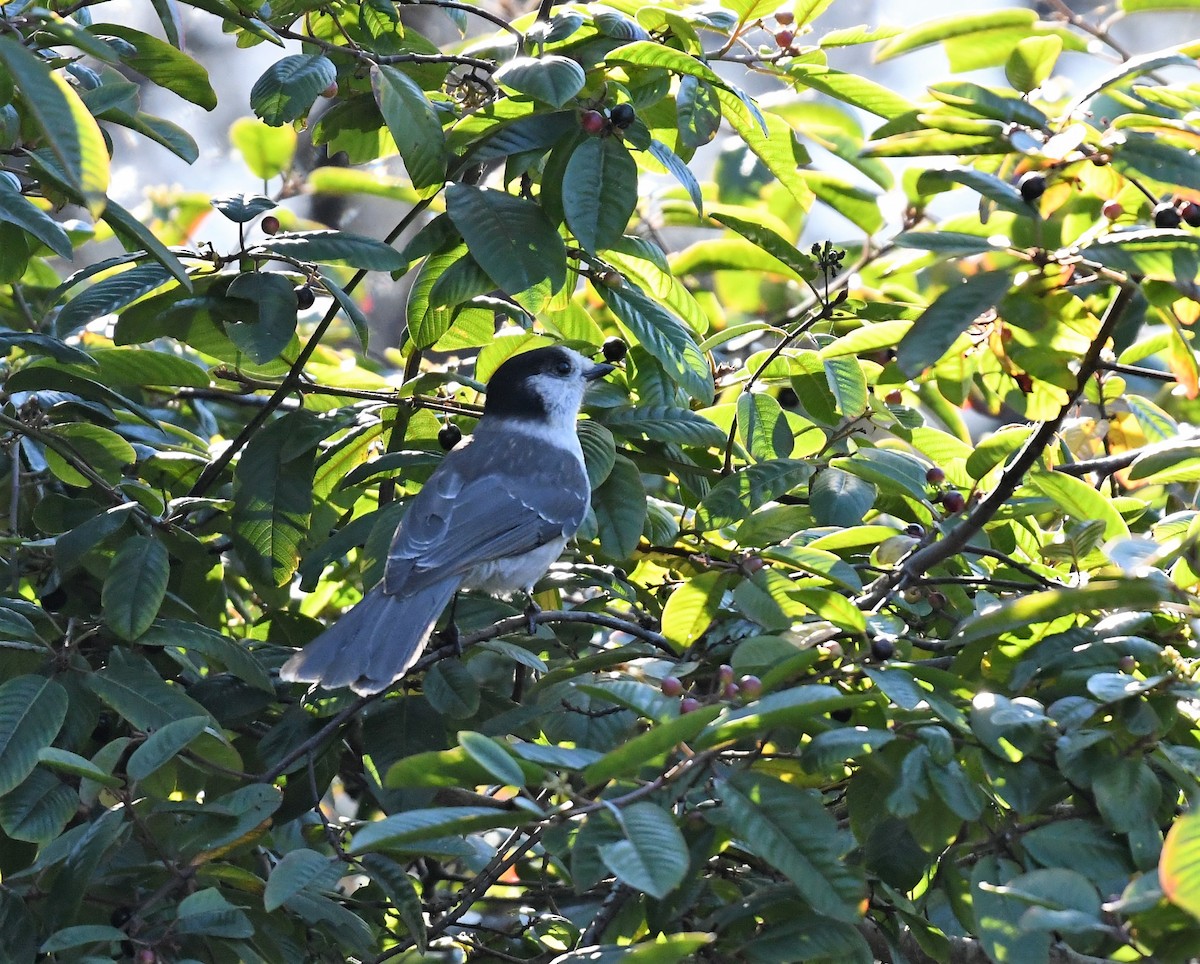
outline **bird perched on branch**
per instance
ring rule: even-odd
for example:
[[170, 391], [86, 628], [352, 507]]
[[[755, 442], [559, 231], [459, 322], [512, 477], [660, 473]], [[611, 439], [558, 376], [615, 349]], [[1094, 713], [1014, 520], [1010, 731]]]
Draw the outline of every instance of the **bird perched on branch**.
[[575, 422], [588, 384], [614, 370], [612, 364], [595, 364], [570, 348], [556, 346], [533, 349], [504, 361], [489, 381], [483, 414], [472, 437], [447, 455], [409, 506], [394, 536], [382, 579], [358, 604], [283, 665], [280, 678], [334, 688], [346, 686], [363, 695], [379, 692], [403, 676], [420, 655], [437, 620], [456, 592], [463, 588], [492, 592], [529, 591], [558, 557], [583, 520], [590, 504], [590, 489]]

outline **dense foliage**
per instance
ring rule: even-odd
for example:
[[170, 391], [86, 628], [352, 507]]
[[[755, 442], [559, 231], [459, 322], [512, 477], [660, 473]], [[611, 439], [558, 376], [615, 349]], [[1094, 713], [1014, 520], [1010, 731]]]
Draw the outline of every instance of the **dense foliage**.
[[[109, 1], [0, 6], [0, 309], [3, 544], [0, 657], [0, 941], [6, 961], [862, 961], [1185, 961], [1200, 954], [1200, 835], [1184, 812], [1200, 791], [1194, 640], [1200, 523], [1200, 366], [1193, 345], [1200, 263], [1200, 44], [1130, 53], [1110, 31], [1196, 0], [1121, 0], [1110, 22], [1014, 9], [897, 27], [826, 28], [833, 0], [551, 4], [510, 21], [486, 5], [430, 0], [420, 7], [469, 38], [438, 46], [415, 29], [410, 2], [183, 0], [190, 19], [218, 18], [240, 47], [291, 42], [254, 86], [231, 137], [247, 168], [245, 194], [215, 199], [159, 187], [136, 213], [109, 198], [110, 163], [128, 163], [125, 129], [195, 161], [193, 135], [139, 107], [147, 86], [214, 108], [208, 74], [184, 49], [178, 5], [152, 0], [162, 37], [127, 26]], [[406, 502], [442, 456], [447, 425], [469, 432], [486, 378], [509, 354], [554, 338], [595, 354], [614, 337], [629, 345], [621, 370], [591, 395], [580, 428], [594, 500], [577, 545], [541, 585], [535, 635], [515, 602], [465, 595], [456, 606], [462, 656], [437, 636], [409, 678], [378, 699], [279, 684], [277, 666], [370, 587]], [[403, 344], [367, 359], [368, 318], [356, 292], [369, 271], [413, 276]], [[385, 198], [400, 214], [386, 239], [303, 220], [299, 194]], [[837, 64], [866, 44], [876, 57], [950, 66], [913, 100]], [[301, 166], [297, 130], [351, 166]], [[398, 153], [406, 177], [361, 166]]]

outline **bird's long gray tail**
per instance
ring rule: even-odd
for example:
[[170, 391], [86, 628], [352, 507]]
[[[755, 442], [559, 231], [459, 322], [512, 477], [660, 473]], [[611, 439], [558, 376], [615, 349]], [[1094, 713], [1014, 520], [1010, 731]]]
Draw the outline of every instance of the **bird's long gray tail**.
[[403, 676], [420, 655], [435, 623], [458, 587], [460, 579], [455, 578], [435, 583], [405, 596], [388, 595], [380, 584], [371, 589], [359, 603], [284, 664], [279, 674], [284, 681], [319, 683], [329, 689], [347, 686], [362, 696], [381, 691]]

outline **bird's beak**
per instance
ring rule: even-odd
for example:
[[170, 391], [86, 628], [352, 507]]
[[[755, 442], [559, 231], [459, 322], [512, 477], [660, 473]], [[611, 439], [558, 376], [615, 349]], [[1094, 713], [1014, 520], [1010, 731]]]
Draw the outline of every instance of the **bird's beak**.
[[607, 363], [601, 363], [584, 370], [582, 374], [585, 380], [590, 382], [603, 377], [615, 370], [615, 366]]

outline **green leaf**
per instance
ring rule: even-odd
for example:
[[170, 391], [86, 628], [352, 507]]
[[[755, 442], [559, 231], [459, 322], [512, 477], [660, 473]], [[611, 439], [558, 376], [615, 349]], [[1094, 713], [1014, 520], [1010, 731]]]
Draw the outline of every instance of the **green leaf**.
[[643, 436], [652, 440], [705, 447], [724, 445], [725, 433], [705, 417], [688, 409], [679, 408], [671, 405], [640, 405], [636, 407], [625, 407], [606, 409], [603, 413], [604, 425], [623, 438], [639, 438]]
[[638, 199], [637, 165], [626, 146], [614, 137], [593, 137], [584, 141], [572, 152], [564, 173], [562, 189], [562, 202], [567, 224], [583, 248], [592, 253], [614, 246], [624, 234]]
[[299, 560], [299, 547], [307, 535], [313, 504], [312, 486], [315, 468], [315, 451], [310, 446], [293, 452], [293, 434], [307, 422], [303, 413], [286, 415], [260, 430], [251, 440], [242, 454], [235, 469], [232, 514], [234, 544], [248, 569], [258, 578], [274, 586], [284, 585], [295, 571]]
[[1025, 483], [1044, 496], [1052, 499], [1066, 513], [1079, 521], [1102, 520], [1105, 526], [1104, 539], [1129, 538], [1129, 529], [1113, 502], [1083, 480], [1058, 472], [1048, 473], [1035, 471], [1025, 477]]
[[430, 669], [425, 678], [424, 693], [434, 710], [443, 715], [456, 719], [462, 719], [472, 716], [478, 711], [481, 700], [481, 691], [478, 683], [464, 664], [455, 660], [441, 660]]
[[590, 486], [593, 490], [599, 487], [607, 478], [615, 464], [616, 452], [615, 441], [612, 433], [607, 427], [592, 419], [588, 419], [578, 423], [577, 432], [583, 453]]
[[744, 519], [767, 502], [778, 498], [806, 480], [812, 473], [813, 467], [805, 461], [781, 459], [749, 466], [723, 479], [708, 492], [696, 509], [696, 523], [701, 532], [706, 532], [726, 526]]
[[128, 940], [127, 933], [110, 925], [90, 924], [67, 927], [56, 932], [43, 943], [40, 949], [43, 953], [52, 953], [101, 942], [108, 943]]
[[714, 393], [712, 373], [707, 359], [700, 350], [692, 333], [675, 315], [669, 312], [634, 285], [627, 283], [620, 288], [603, 287], [600, 293], [610, 310], [633, 336], [663, 367], [668, 376], [694, 399], [704, 405], [711, 404]]
[[586, 79], [583, 68], [575, 61], [559, 55], [544, 54], [538, 58], [521, 56], [516, 57], [502, 65], [491, 77], [495, 82], [510, 89], [527, 95], [557, 108], [563, 106], [583, 89]]
[[851, 457], [831, 460], [830, 465], [849, 472], [872, 483], [885, 493], [902, 494], [921, 502], [926, 496], [926, 465], [904, 451], [879, 448], [862, 448]]
[[954, 38], [966, 37], [993, 30], [1019, 28], [1030, 34], [1038, 16], [1033, 10], [1011, 9], [978, 14], [959, 14], [922, 23], [883, 42], [875, 51], [875, 61], [882, 62], [912, 51]]
[[684, 161], [667, 145], [654, 138], [649, 147], [649, 152], [686, 190], [698, 215], [703, 216], [703, 197], [701, 188], [694, 174]]
[[214, 208], [228, 219], [238, 224], [246, 224], [263, 214], [277, 207], [277, 202], [271, 198], [261, 195], [242, 192], [238, 194], [213, 198], [212, 203]]
[[109, 787], [120, 786], [123, 781], [119, 778], [111, 775], [89, 760], [74, 753], [54, 747], [47, 747], [38, 752], [37, 762], [45, 767], [96, 782]]
[[192, 290], [192, 282], [187, 270], [175, 255], [139, 220], [123, 207], [110, 199], [107, 204], [102, 217], [129, 251], [142, 249], [161, 265], [188, 290]]
[[257, 80], [250, 91], [250, 104], [256, 115], [273, 127], [288, 124], [306, 116], [320, 93], [336, 80], [336, 67], [326, 56], [316, 55], [287, 55], [267, 69]]
[[[85, 463], [98, 475], [113, 485], [119, 481], [124, 467], [135, 462], [136, 454], [129, 442], [110, 430], [85, 422], [70, 422], [53, 426], [46, 434], [61, 441], [77, 459]], [[82, 474], [55, 448], [47, 447], [45, 454], [47, 463], [53, 474], [68, 484], [84, 488], [92, 485], [91, 480]]]
[[917, 179], [917, 190], [923, 194], [934, 194], [947, 190], [954, 184], [962, 184], [975, 190], [984, 197], [995, 202], [1001, 208], [1025, 217], [1032, 211], [1015, 186], [993, 175], [970, 168], [933, 169], [922, 172]]
[[58, 837], [79, 806], [79, 794], [47, 770], [38, 768], [20, 785], [0, 799], [0, 824], [6, 835], [12, 839], [45, 844]]
[[1200, 918], [1200, 812], [1190, 811], [1176, 817], [1165, 839], [1158, 867], [1158, 875], [1164, 893], [1170, 901], [1195, 916]]
[[698, 639], [708, 628], [717, 614], [722, 598], [730, 580], [719, 569], [701, 573], [675, 589], [668, 598], [662, 614], [662, 632], [681, 652]]
[[372, 88], [381, 113], [396, 144], [414, 187], [421, 189], [442, 183], [446, 177], [447, 150], [440, 117], [419, 85], [403, 71], [391, 66], [373, 66], [371, 74]]
[[41, 242], [61, 257], [69, 259], [73, 258], [73, 249], [70, 239], [59, 224], [15, 190], [7, 178], [0, 180], [0, 221], [16, 225]]
[[1009, 289], [1012, 279], [1008, 272], [980, 272], [945, 290], [918, 318], [897, 349], [896, 364], [906, 376], [913, 377], [939, 360], [956, 340], [982, 313], [995, 306]]
[[654, 67], [683, 75], [689, 75], [720, 88], [727, 88], [728, 84], [706, 64], [700, 60], [684, 52], [657, 42], [645, 40], [638, 40], [609, 51], [605, 59], [609, 64], [618, 63], [647, 67]]
[[104, 315], [120, 310], [145, 295], [165, 285], [171, 278], [171, 272], [161, 264], [155, 263], [136, 266], [104, 278], [89, 287], [66, 303], [60, 311], [55, 322], [55, 330], [62, 337], [68, 336], [90, 322]]
[[627, 839], [600, 846], [600, 856], [605, 865], [622, 881], [633, 888], [662, 900], [681, 884], [688, 868], [689, 858], [687, 845], [672, 816], [661, 808], [649, 802], [636, 802], [624, 808], [618, 817]]
[[154, 620], [165, 597], [170, 570], [168, 551], [161, 540], [150, 536], [136, 536], [124, 542], [111, 563], [104, 584], [102, 596], [102, 608], [105, 622], [121, 639], [134, 640], [147, 630]]
[[1005, 75], [1014, 88], [1026, 93], [1040, 87], [1050, 76], [1063, 49], [1063, 42], [1060, 36], [1053, 35], [1027, 37], [1016, 44], [1005, 66]]
[[127, 26], [110, 23], [100, 23], [91, 25], [89, 32], [101, 37], [116, 37], [133, 46], [133, 53], [121, 53], [122, 62], [154, 83], [209, 111], [216, 109], [217, 97], [210, 83], [207, 71], [198, 63], [178, 48], [151, 35]]
[[585, 768], [583, 775], [589, 785], [598, 785], [616, 779], [635, 776], [642, 767], [692, 739], [721, 712], [721, 708], [714, 705], [700, 708], [694, 711], [654, 725], [649, 729], [622, 743]]
[[130, 756], [126, 768], [127, 775], [134, 781], [142, 781], [158, 770], [185, 749], [211, 725], [211, 718], [207, 716], [194, 716], [175, 720], [154, 731]]
[[209, 937], [248, 938], [255, 936], [255, 927], [243, 910], [230, 903], [214, 886], [190, 894], [179, 902], [175, 911], [174, 929], [176, 933], [202, 935]]
[[813, 260], [802, 253], [792, 244], [770, 228], [762, 224], [739, 218], [725, 212], [710, 214], [712, 219], [736, 232], [749, 241], [759, 247], [794, 271], [799, 278], [810, 281], [816, 278], [817, 271]]
[[352, 854], [391, 849], [405, 845], [450, 835], [463, 835], [498, 827], [510, 827], [518, 825], [529, 816], [521, 812], [490, 807], [451, 807], [415, 809], [366, 824], [355, 832], [348, 852]]
[[861, 874], [844, 861], [844, 857], [852, 844], [852, 837], [839, 829], [815, 792], [787, 785], [767, 776], [746, 773], [717, 783], [716, 794], [721, 806], [720, 815], [737, 839], [743, 840], [753, 853], [783, 874], [796, 888], [800, 895], [817, 913], [836, 920], [856, 923], [859, 919], [858, 904], [865, 890]]
[[1175, 591], [1167, 582], [1154, 579], [1121, 579], [1094, 582], [1086, 586], [1042, 591], [1002, 602], [980, 615], [969, 617], [959, 625], [953, 638], [956, 644], [964, 644], [996, 637], [1014, 630], [1048, 622], [1065, 616], [1107, 611], [1150, 611], [1175, 598]]
[[288, 852], [271, 871], [263, 894], [264, 908], [268, 913], [278, 910], [294, 895], [304, 890], [325, 891], [335, 891], [339, 877], [344, 873], [344, 864], [314, 850], [301, 849]]
[[8, 793], [23, 782], [36, 768], [39, 752], [49, 746], [57, 735], [66, 717], [68, 706], [68, 695], [60, 684], [43, 677], [26, 675], [11, 679], [0, 686], [0, 797]]
[[507, 750], [497, 741], [477, 732], [465, 730], [457, 734], [458, 742], [468, 756], [487, 772], [493, 780], [502, 785], [521, 787], [525, 786], [525, 776], [519, 764]]
[[267, 693], [275, 692], [270, 677], [252, 652], [246, 647], [245, 642], [198, 623], [173, 619], [161, 619], [138, 638], [139, 646], [179, 647], [190, 654], [204, 657], [211, 666], [214, 662], [247, 683]]
[[38, 135], [61, 166], [61, 172], [70, 188], [80, 195], [94, 217], [104, 210], [110, 173], [109, 157], [104, 138], [95, 120], [71, 85], [59, 73], [51, 71], [46, 61], [26, 49], [18, 40], [3, 35], [0, 39], [0, 62], [18, 88], [20, 100]]
[[281, 273], [264, 271], [241, 274], [234, 278], [227, 291], [227, 297], [250, 304], [234, 313], [237, 319], [226, 324], [225, 331], [230, 340], [256, 364], [266, 364], [280, 355], [295, 335], [297, 323], [297, 300], [292, 281]]
[[321, 283], [338, 304], [354, 328], [361, 347], [365, 351], [368, 346], [370, 329], [368, 319], [351, 295], [343, 288], [327, 277], [322, 277]]
[[837, 468], [827, 467], [818, 472], [810, 485], [809, 500], [815, 519], [821, 524], [843, 527], [853, 526], [861, 523], [867, 511], [874, 505], [879, 491], [871, 482]]
[[209, 715], [204, 708], [184, 693], [182, 687], [167, 684], [146, 659], [121, 648], [113, 648], [106, 667], [86, 677], [86, 684], [102, 700], [136, 728], [145, 732], [157, 730], [173, 721], [189, 717]]
[[89, 357], [99, 370], [98, 378], [102, 383], [112, 386], [125, 386], [206, 387], [210, 384], [207, 372], [198, 365], [178, 355], [158, 350], [122, 347], [124, 348], [96, 348]]
[[427, 948], [426, 929], [421, 901], [412, 879], [397, 862], [378, 854], [364, 854], [357, 860], [371, 879], [385, 894], [406, 926], [420, 953], [424, 954]]
[[446, 189], [447, 211], [475, 259], [500, 288], [510, 295], [518, 294], [547, 279], [554, 291], [562, 287], [566, 279], [566, 250], [563, 241], [541, 208], [533, 202], [496, 190], [484, 189], [456, 182]]
[[635, 464], [625, 456], [617, 455], [606, 479], [592, 494], [592, 508], [596, 516], [601, 546], [612, 559], [622, 560], [632, 556], [641, 538], [646, 516], [646, 495], [641, 476]]
[[794, 445], [794, 437], [778, 400], [773, 396], [764, 392], [754, 393], [743, 392], [737, 399], [737, 427], [740, 438], [752, 456], [760, 462], [789, 457]]
[[810, 163], [811, 159], [806, 149], [799, 142], [795, 132], [787, 122], [774, 113], [747, 116], [745, 96], [718, 88], [717, 96], [722, 106], [723, 115], [744, 142], [789, 193], [803, 211], [810, 210], [815, 196], [798, 169]]
[[240, 117], [231, 124], [229, 134], [231, 143], [241, 155], [251, 173], [265, 181], [281, 174], [291, 166], [295, 154], [298, 136], [294, 128], [283, 126], [272, 127], [253, 117]]

